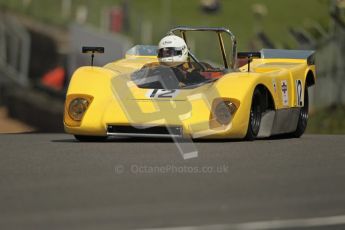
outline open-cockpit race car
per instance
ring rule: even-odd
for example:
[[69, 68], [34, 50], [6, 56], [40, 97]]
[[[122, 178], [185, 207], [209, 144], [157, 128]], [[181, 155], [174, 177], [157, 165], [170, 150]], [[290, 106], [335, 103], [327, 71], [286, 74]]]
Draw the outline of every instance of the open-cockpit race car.
[[[64, 115], [64, 125], [66, 132], [72, 134], [80, 141], [102, 140], [110, 136], [143, 137], [155, 137], [222, 138], [244, 138], [248, 140], [280, 134], [285, 134], [295, 137], [300, 137], [306, 129], [308, 117], [308, 87], [315, 85], [315, 68], [314, 51], [265, 49], [258, 52], [237, 52], [236, 39], [229, 29], [223, 28], [211, 28], [177, 27], [168, 32], [168, 35], [178, 35], [187, 45], [188, 61], [177, 66], [161, 64], [157, 58], [172, 55], [182, 55], [182, 51], [169, 49], [169, 42], [165, 42], [165, 48], [160, 50], [155, 46], [138, 45], [129, 50], [124, 58], [101, 67], [87, 66], [77, 69], [71, 79], [66, 97]], [[201, 61], [193, 54], [188, 46], [187, 34], [195, 32], [211, 32], [216, 34], [217, 38], [214, 42], [219, 44], [219, 50], [223, 61], [222, 66], [216, 66], [211, 63]], [[102, 47], [84, 47], [82, 51], [92, 53], [103, 52]], [[238, 59], [245, 60], [245, 65], [237, 67]], [[231, 42], [225, 44], [224, 36], [228, 36]], [[229, 44], [230, 52], [226, 52]]]

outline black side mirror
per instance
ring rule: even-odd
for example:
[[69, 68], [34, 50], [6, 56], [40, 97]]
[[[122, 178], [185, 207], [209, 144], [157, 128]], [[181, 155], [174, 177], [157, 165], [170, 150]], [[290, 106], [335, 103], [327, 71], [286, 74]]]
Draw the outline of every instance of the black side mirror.
[[253, 58], [261, 58], [261, 53], [259, 52], [238, 52], [237, 54], [237, 58], [243, 59], [241, 58], [247, 58], [248, 64], [248, 73], [250, 70], [250, 62], [251, 62]]
[[104, 52], [104, 47], [88, 47], [84, 46], [86, 47], [82, 47], [82, 53], [87, 54], [91, 54], [91, 66], [93, 66], [94, 60], [94, 54], [96, 53], [103, 54]]

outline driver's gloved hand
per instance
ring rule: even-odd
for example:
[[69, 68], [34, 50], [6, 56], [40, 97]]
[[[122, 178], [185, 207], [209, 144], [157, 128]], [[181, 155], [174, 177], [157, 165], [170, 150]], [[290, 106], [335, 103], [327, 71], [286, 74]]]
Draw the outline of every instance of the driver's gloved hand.
[[200, 83], [204, 81], [205, 79], [205, 77], [201, 75], [199, 70], [195, 70], [191, 71], [191, 72], [187, 74], [187, 82], [190, 84]]

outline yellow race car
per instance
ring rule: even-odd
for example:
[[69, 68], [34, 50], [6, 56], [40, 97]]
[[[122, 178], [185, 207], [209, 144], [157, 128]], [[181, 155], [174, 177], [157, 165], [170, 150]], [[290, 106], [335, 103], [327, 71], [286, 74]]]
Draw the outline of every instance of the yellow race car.
[[[76, 70], [71, 79], [66, 97], [64, 113], [64, 126], [66, 132], [72, 134], [80, 141], [88, 141], [103, 140], [110, 136], [141, 137], [154, 137], [201, 138], [243, 138], [250, 140], [260, 137], [267, 137], [280, 134], [287, 134], [293, 137], [300, 137], [306, 129], [308, 117], [308, 87], [315, 84], [315, 68], [314, 51], [264, 49], [259, 52], [237, 52], [235, 36], [227, 28], [211, 28], [177, 27], [167, 33], [179, 35], [187, 42], [187, 34], [195, 32], [213, 32], [217, 35], [223, 62], [222, 66], [215, 67], [210, 63], [200, 61], [188, 48], [189, 61], [183, 64], [191, 71], [181, 77], [179, 72], [174, 67], [161, 65], [157, 61], [157, 46], [136, 46], [128, 51], [125, 58], [108, 64], [102, 67], [88, 66], [82, 67]], [[91, 53], [93, 58], [94, 54], [105, 51], [102, 47], [83, 47], [83, 52]], [[224, 36], [229, 36], [233, 44], [224, 44]], [[245, 66], [236, 67], [239, 59], [245, 60]], [[225, 46], [231, 45], [231, 53], [227, 54]]]

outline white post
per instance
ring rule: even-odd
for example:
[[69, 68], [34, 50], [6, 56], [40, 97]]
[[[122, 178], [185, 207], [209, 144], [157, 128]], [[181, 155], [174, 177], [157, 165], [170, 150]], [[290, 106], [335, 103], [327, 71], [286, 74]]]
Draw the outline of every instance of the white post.
[[100, 17], [101, 25], [101, 30], [104, 32], [108, 32], [110, 27], [110, 13], [108, 8], [107, 7], [103, 7], [101, 10], [100, 16], [101, 18]]
[[22, 0], [22, 4], [24, 8], [28, 8], [31, 4], [32, 1], [30, 0]]
[[5, 30], [5, 26], [3, 22], [3, 20], [1, 20], [0, 23], [0, 51], [1, 49], [0, 56], [0, 65], [3, 64], [5, 64], [6, 58], [6, 41]]
[[148, 44], [152, 44], [152, 32], [153, 26], [151, 21], [146, 20], [142, 22], [142, 28], [141, 39], [142, 43], [148, 45]]
[[61, 5], [61, 14], [62, 18], [69, 18], [71, 14], [72, 5], [72, 1], [70, 0], [62, 0]]
[[80, 24], [85, 24], [87, 20], [88, 16], [88, 10], [87, 6], [83, 5], [79, 5], [77, 8], [76, 15], [76, 22], [78, 22]]
[[163, 8], [162, 12], [163, 12], [162, 18], [166, 19], [164, 20], [166, 24], [163, 26], [166, 26], [165, 30], [169, 30], [171, 26], [171, 0], [164, 0], [163, 3], [162, 8]]

